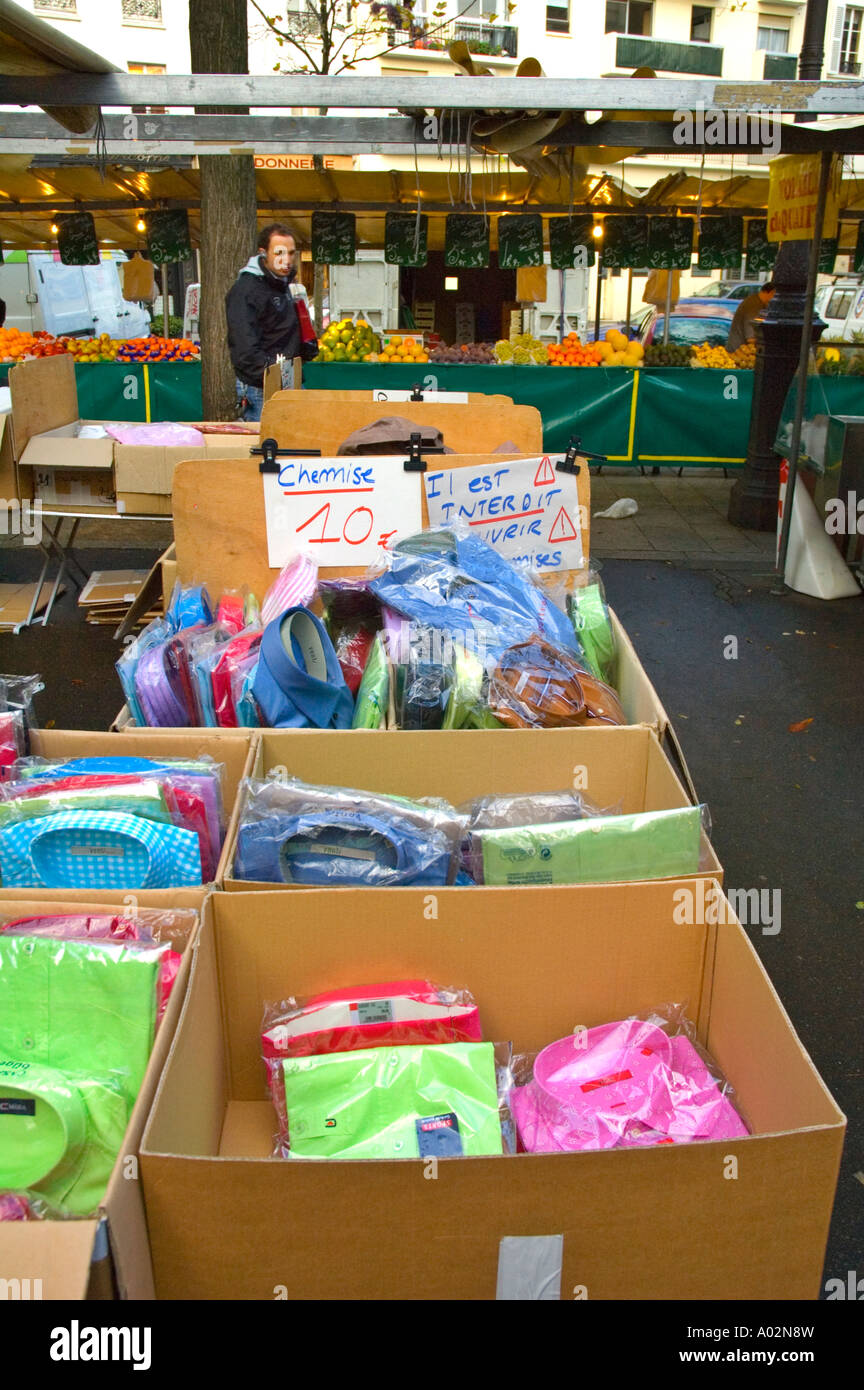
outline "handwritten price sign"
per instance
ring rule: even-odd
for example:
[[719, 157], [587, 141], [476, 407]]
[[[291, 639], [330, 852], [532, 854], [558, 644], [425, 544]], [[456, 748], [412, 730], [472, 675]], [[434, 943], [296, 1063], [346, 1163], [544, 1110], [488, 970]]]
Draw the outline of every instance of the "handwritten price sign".
[[555, 459], [547, 456], [504, 463], [480, 465], [441, 472], [430, 471], [424, 476], [430, 526], [448, 526], [460, 521], [507, 559], [527, 561], [540, 570], [561, 570], [579, 568], [583, 563], [582, 531], [583, 524], [576, 476], [555, 470]]
[[284, 462], [278, 475], [264, 475], [264, 489], [269, 563], [272, 568], [282, 567], [299, 549], [311, 554], [321, 568], [367, 565], [375, 559], [381, 546], [391, 546], [399, 539], [423, 529], [419, 475], [404, 472], [404, 456], [370, 458], [297, 458]]

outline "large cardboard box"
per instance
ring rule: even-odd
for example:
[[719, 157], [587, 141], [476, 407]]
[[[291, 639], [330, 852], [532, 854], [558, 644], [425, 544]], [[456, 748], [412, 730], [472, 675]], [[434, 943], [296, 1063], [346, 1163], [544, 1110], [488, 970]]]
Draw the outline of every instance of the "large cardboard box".
[[[172, 937], [172, 945], [184, 954], [166, 1011], [157, 1032], [153, 1052], [98, 1214], [91, 1219], [0, 1223], [0, 1284], [7, 1298], [65, 1300], [117, 1296], [133, 1299], [153, 1299], [154, 1290], [138, 1157], [141, 1135], [182, 1009], [198, 924], [178, 919], [179, 934]], [[0, 922], [51, 912], [129, 912], [130, 904], [116, 895], [98, 902], [79, 893], [47, 903], [43, 898], [7, 897], [0, 905]], [[193, 906], [201, 916], [207, 895], [200, 890], [196, 904], [182, 902], [184, 907]], [[141, 894], [138, 905], [147, 906]]]
[[[665, 755], [653, 731], [644, 727], [600, 727], [592, 729], [504, 730], [491, 740], [487, 731], [401, 731], [397, 738], [385, 731], [261, 730], [254, 755], [254, 777], [263, 778], [278, 768], [279, 775], [317, 784], [342, 786], [407, 797], [441, 797], [456, 805], [484, 795], [578, 790], [595, 806], [622, 814], [689, 806], [689, 796]], [[243, 812], [241, 799], [223, 885], [227, 891], [274, 888], [272, 883], [256, 883], [232, 877], [237, 827]], [[700, 872], [722, 879], [723, 871], [708, 838], [703, 832]], [[282, 890], [301, 891], [288, 885], [279, 885]]]
[[[31, 753], [48, 758], [115, 757], [170, 757], [193, 758], [206, 757], [225, 766], [222, 788], [226, 835], [214, 882], [220, 883], [229, 865], [229, 846], [235, 836], [239, 783], [251, 774], [257, 735], [247, 730], [237, 730], [214, 739], [208, 730], [196, 730], [131, 732], [120, 740], [115, 733], [59, 730], [38, 730], [31, 734]], [[130, 890], [130, 896], [142, 906], [200, 906], [203, 889], [193, 886], [148, 890]], [[23, 892], [44, 901], [68, 900], [109, 901], [117, 898], [117, 890], [22, 889], [0, 887], [0, 908], [4, 900], [21, 896]]]
[[202, 446], [120, 445], [112, 437], [91, 439], [77, 437], [81, 425], [101, 423], [80, 420], [73, 358], [68, 354], [18, 363], [10, 372], [14, 445], [18, 466], [18, 494], [25, 499], [39, 499], [46, 506], [97, 514], [105, 509], [132, 515], [170, 515], [173, 472], [177, 463], [186, 458], [226, 459], [247, 457], [251, 446], [257, 444], [257, 435], [204, 434]]
[[[743, 930], [734, 919], [721, 926], [675, 921], [680, 894], [716, 891], [709, 879], [602, 887], [356, 892], [346, 912], [344, 896], [331, 892], [214, 895], [198, 942], [186, 1005], [141, 1146], [142, 1178], [159, 1299], [494, 1299], [499, 1271], [509, 1274], [513, 1238], [563, 1236], [560, 1298], [745, 1300], [810, 1299], [817, 1297], [843, 1140], [844, 1119], [811, 1063]], [[441, 1159], [434, 1177], [423, 1160], [294, 1162], [270, 1157], [275, 1124], [258, 1050], [263, 1003], [358, 983], [420, 977], [469, 988], [478, 1002], [485, 1038], [512, 1042], [516, 1052], [533, 1052], [572, 1031], [680, 1002], [727, 1077], [753, 1133], [748, 1138], [600, 1152]]]

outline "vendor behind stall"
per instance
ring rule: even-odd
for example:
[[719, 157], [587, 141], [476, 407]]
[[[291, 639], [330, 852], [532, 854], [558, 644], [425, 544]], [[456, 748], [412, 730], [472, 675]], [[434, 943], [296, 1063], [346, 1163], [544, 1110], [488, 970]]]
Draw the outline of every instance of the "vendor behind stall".
[[743, 299], [734, 314], [726, 346], [729, 353], [733, 353], [746, 342], [753, 340], [755, 336], [754, 320], [762, 317], [775, 292], [774, 281], [769, 281], [760, 286], [759, 290]]
[[298, 300], [306, 298], [302, 286], [292, 284], [296, 276], [296, 240], [287, 226], [276, 222], [260, 229], [257, 254], [251, 257], [226, 296], [226, 310], [229, 352], [235, 371], [240, 414], [247, 421], [260, 421], [263, 404], [263, 381], [265, 369], [280, 357], [309, 356], [298, 315]]

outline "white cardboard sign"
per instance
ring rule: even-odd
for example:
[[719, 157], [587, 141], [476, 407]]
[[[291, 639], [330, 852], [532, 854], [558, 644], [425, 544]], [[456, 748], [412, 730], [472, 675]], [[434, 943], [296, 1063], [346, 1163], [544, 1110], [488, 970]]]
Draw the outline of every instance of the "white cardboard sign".
[[392, 546], [397, 540], [422, 530], [420, 474], [404, 472], [405, 455], [395, 456], [279, 459], [280, 473], [263, 475], [269, 566], [280, 569], [299, 549], [311, 555], [320, 567], [368, 565], [375, 559], [381, 546]]
[[[455, 403], [468, 404], [470, 394], [466, 392], [427, 390], [421, 386], [422, 402], [443, 403]], [[373, 388], [373, 399], [377, 402], [407, 402], [412, 400], [413, 390], [405, 390], [385, 388]]]
[[530, 561], [537, 569], [550, 571], [580, 568], [583, 564], [582, 523], [576, 475], [556, 471], [555, 462], [563, 456], [545, 456], [437, 472], [431, 466], [424, 476], [430, 526], [446, 526], [462, 521], [506, 559]]

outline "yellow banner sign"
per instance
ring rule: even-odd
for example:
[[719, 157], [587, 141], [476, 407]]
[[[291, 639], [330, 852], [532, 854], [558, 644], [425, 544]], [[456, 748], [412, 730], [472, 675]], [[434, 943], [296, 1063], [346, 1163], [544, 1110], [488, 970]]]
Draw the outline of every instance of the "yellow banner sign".
[[[770, 180], [767, 216], [767, 239], [772, 242], [814, 239], [820, 177], [820, 165], [821, 155], [808, 156], [788, 156], [772, 159], [769, 165]], [[828, 190], [822, 233], [822, 237], [833, 237], [837, 234], [838, 204], [833, 168]]]
[[[312, 170], [314, 166], [312, 155], [293, 155], [279, 154], [273, 155], [255, 154], [254, 159], [254, 168], [264, 170]], [[324, 155], [323, 160], [324, 168], [330, 170], [345, 170], [354, 169], [356, 160], [354, 156]]]

